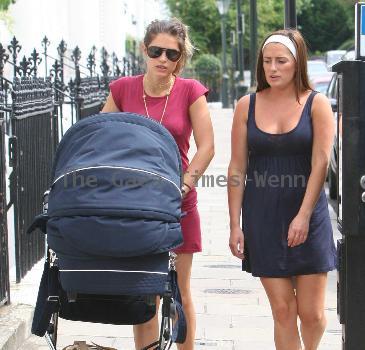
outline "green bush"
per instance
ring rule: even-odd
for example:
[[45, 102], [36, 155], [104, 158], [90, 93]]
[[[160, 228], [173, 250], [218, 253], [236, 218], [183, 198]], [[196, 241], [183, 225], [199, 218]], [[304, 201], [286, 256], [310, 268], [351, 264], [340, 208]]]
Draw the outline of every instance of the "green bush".
[[210, 54], [203, 54], [197, 58], [194, 62], [194, 66], [195, 76], [206, 86], [210, 89], [210, 92], [208, 98], [209, 101], [214, 101], [219, 100], [219, 96], [221, 77], [221, 63], [219, 59], [215, 56]]
[[10, 4], [15, 3], [15, 0], [0, 0], [0, 10], [4, 10], [6, 11], [10, 5]]
[[[126, 53], [129, 53], [138, 54], [138, 49], [137, 42], [136, 38], [128, 34], [127, 34], [125, 42], [125, 49]], [[137, 52], [135, 52], [136, 50]]]
[[196, 59], [194, 63], [195, 72], [200, 80], [206, 83], [210, 83], [214, 85], [213, 83], [217, 83], [220, 79], [221, 71], [221, 63], [219, 59], [215, 56], [210, 54], [203, 54]]

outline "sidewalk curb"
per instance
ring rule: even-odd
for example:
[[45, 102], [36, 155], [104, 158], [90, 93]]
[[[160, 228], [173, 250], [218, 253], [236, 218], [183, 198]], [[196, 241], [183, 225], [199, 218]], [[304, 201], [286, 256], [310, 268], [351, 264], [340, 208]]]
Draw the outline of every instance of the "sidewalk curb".
[[34, 307], [30, 305], [20, 304], [13, 304], [15, 305], [4, 306], [0, 308], [0, 350], [17, 350], [26, 340], [30, 335], [31, 324], [33, 316]]

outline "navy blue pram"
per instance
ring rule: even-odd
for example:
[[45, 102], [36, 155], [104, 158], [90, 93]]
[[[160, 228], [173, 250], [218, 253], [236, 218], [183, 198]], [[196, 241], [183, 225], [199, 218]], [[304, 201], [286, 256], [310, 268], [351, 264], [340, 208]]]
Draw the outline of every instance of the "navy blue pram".
[[[73, 320], [120, 324], [136, 324], [145, 322], [154, 316], [156, 307], [156, 295], [163, 298], [163, 314], [160, 341], [152, 346], [156, 349], [165, 349], [170, 341], [183, 342], [185, 337], [185, 325], [176, 278], [176, 272], [171, 268], [169, 251], [183, 243], [180, 224], [182, 171], [179, 150], [172, 136], [163, 126], [148, 118], [130, 113], [108, 113], [85, 118], [69, 129], [59, 144], [55, 157], [52, 172], [52, 185], [46, 194], [44, 213], [38, 216], [29, 231], [39, 228], [46, 234], [49, 249], [38, 297], [32, 329], [33, 333], [42, 336], [47, 332], [50, 346], [56, 347], [57, 316]], [[171, 320], [175, 310], [181, 330], [174, 329], [170, 332]]]

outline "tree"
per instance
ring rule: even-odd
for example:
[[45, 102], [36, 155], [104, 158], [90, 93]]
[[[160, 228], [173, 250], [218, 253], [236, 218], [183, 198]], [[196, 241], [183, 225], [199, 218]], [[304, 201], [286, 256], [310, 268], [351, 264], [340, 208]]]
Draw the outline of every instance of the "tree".
[[0, 11], [6, 11], [10, 5], [10, 4], [15, 3], [16, 0], [0, 0]]
[[217, 101], [219, 98], [219, 87], [221, 83], [221, 62], [216, 56], [208, 54], [202, 54], [195, 60], [194, 65], [195, 72], [197, 77], [205, 86], [209, 87], [210, 91], [208, 98], [209, 101]]
[[[323, 51], [336, 48], [353, 36], [354, 22], [354, 0], [297, 0], [296, 5], [298, 24], [298, 28], [302, 31], [311, 51]], [[220, 54], [222, 49], [221, 40], [221, 23], [215, 0], [166, 0], [171, 15], [177, 17], [190, 27], [190, 32], [193, 43], [199, 50], [194, 58], [197, 58], [200, 54], [209, 53], [216, 55]], [[283, 28], [285, 0], [257, 0], [258, 24], [258, 42], [261, 43], [264, 37], [272, 31]], [[249, 1], [242, 1], [242, 11], [245, 16], [245, 27], [244, 42], [245, 62], [247, 62], [250, 36], [249, 9]], [[236, 1], [231, 0], [231, 4], [227, 17], [227, 49], [229, 60], [230, 42], [230, 30], [236, 31]]]
[[[171, 15], [180, 19], [190, 27], [190, 32], [193, 43], [199, 50], [198, 54], [210, 53], [215, 55], [221, 52], [221, 23], [220, 16], [217, 9], [215, 0], [166, 0]], [[258, 1], [258, 39], [260, 41], [271, 31], [283, 28], [284, 20], [284, 0], [267, 0], [263, 1]], [[230, 31], [236, 29], [236, 1], [231, 1], [231, 5], [227, 17], [227, 47], [229, 52]], [[245, 24], [244, 47], [249, 48], [249, 1], [242, 1], [242, 11], [245, 15]], [[297, 13], [299, 13], [310, 4], [312, 0], [296, 0]]]
[[198, 53], [209, 53], [216, 54], [221, 51], [221, 44], [220, 19], [218, 11], [215, 4], [215, 0], [178, 0], [180, 1], [172, 0], [165, 0], [168, 6], [172, 16], [177, 17], [190, 27], [190, 36], [194, 46], [199, 50]]
[[341, 44], [353, 36], [354, 28], [354, 23], [353, 6], [350, 1], [338, 0], [323, 0], [319, 1], [313, 1], [311, 5], [306, 7], [298, 18], [298, 24], [309, 46], [309, 50], [313, 52], [318, 51], [322, 52], [333, 49], [337, 49]]
[[[262, 41], [270, 32], [284, 28], [285, 6], [285, 0], [268, 0], [266, 1], [257, 1], [258, 27], [258, 43], [261, 43]], [[249, 1], [243, 1], [243, 11], [247, 20], [245, 22], [245, 29], [244, 46], [249, 48], [249, 39], [250, 41], [249, 32]], [[317, 0], [296, 0], [296, 11], [298, 16], [302, 11], [310, 5], [312, 1], [319, 1]]]

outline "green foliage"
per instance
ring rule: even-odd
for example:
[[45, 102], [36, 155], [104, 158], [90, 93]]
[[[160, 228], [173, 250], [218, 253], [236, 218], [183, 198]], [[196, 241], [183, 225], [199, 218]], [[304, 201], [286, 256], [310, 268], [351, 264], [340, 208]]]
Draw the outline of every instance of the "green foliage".
[[[170, 10], [171, 15], [180, 19], [190, 27], [190, 35], [195, 46], [199, 49], [198, 54], [210, 53], [216, 55], [220, 53], [222, 49], [221, 38], [221, 19], [217, 9], [215, 0], [165, 0]], [[259, 42], [271, 31], [282, 28], [284, 23], [284, 0], [262, 0], [257, 2], [258, 24], [258, 38]], [[231, 0], [231, 4], [227, 17], [226, 29], [227, 37], [227, 50], [230, 51], [230, 32], [236, 30], [236, 21], [237, 13], [235, 0]], [[244, 48], [249, 48], [249, 1], [241, 1], [242, 5], [242, 11], [245, 16]], [[312, 0], [297, 0], [296, 5], [298, 14], [304, 8], [310, 4]]]
[[349, 50], [353, 49], [355, 45], [355, 41], [353, 37], [350, 38], [341, 44], [338, 48], [340, 50]]
[[[4, 11], [0, 10], [0, 21], [4, 24], [10, 33], [13, 33], [13, 27], [14, 21], [13, 19], [7, 11]], [[0, 42], [4, 39], [3, 37], [3, 33], [0, 32]]]
[[10, 4], [15, 3], [16, 0], [0, 0], [0, 11], [6, 11], [10, 5]]
[[221, 71], [221, 63], [219, 59], [215, 56], [210, 54], [202, 54], [195, 60], [194, 64], [194, 68], [197, 75], [200, 80], [210, 85], [209, 83], [217, 81], [219, 79]]
[[[303, 33], [311, 51], [319, 51], [323, 52], [330, 49], [335, 49], [354, 36], [354, 6], [355, 0], [297, 0], [296, 4], [298, 27]], [[221, 37], [221, 19], [217, 9], [215, 0], [166, 0], [172, 16], [179, 18], [190, 27], [190, 35], [194, 44], [199, 50], [195, 58], [202, 54], [209, 53], [220, 56], [222, 50]], [[258, 27], [258, 45], [262, 42], [263, 38], [272, 31], [280, 29], [284, 26], [285, 0], [257, 0]], [[245, 17], [244, 38], [244, 50], [246, 63], [250, 44], [250, 26], [249, 19], [250, 1], [241, 1], [242, 11]], [[226, 29], [227, 37], [227, 55], [230, 56], [230, 31], [236, 31], [236, 1], [232, 0], [227, 17]]]
[[318, 51], [325, 52], [325, 51], [338, 48], [340, 44], [351, 38], [354, 34], [353, 6], [350, 1], [338, 0], [322, 0], [320, 1], [313, 1], [310, 6], [306, 7], [298, 18], [298, 23], [303, 34], [308, 44], [310, 51]]
[[[257, 28], [258, 46], [270, 32], [284, 28], [285, 4], [285, 0], [260, 0], [256, 1], [257, 5], [257, 13], [258, 21]], [[242, 11], [245, 17], [245, 23], [244, 47], [249, 49], [250, 43], [250, 1], [241, 1], [242, 5]], [[230, 30], [235, 30], [236, 26], [236, 2], [232, 0], [230, 15]], [[296, 10], [298, 15], [315, 0], [296, 0]]]
[[217, 54], [221, 49], [220, 17], [215, 4], [215, 0], [203, 0], [205, 1], [197, 0], [165, 0], [170, 10], [172, 16], [177, 17], [190, 27], [190, 36], [194, 46], [198, 49], [198, 53], [210, 53]]
[[[13, 29], [13, 19], [10, 15], [8, 11], [7, 11], [9, 7], [12, 3], [15, 3], [15, 0], [0, 0], [0, 21], [5, 25], [8, 30], [8, 31], [12, 33]], [[0, 41], [4, 39], [3, 37], [4, 33], [0, 33]]]
[[137, 40], [132, 36], [128, 34], [127, 34], [125, 42], [125, 48], [126, 52], [131, 53], [137, 54], [138, 50], [137, 44]]
[[[269, 0], [265, 1], [257, 1], [258, 25], [258, 38], [259, 44], [272, 31], [281, 29], [284, 27], [285, 7], [285, 0]], [[296, 0], [296, 7], [297, 15], [301, 13], [304, 9], [310, 5], [311, 0]], [[247, 11], [250, 9], [248, 7]]]
[[216, 56], [209, 54], [201, 54], [195, 61], [193, 66], [195, 73], [193, 76], [201, 81], [204, 85], [209, 87], [210, 91], [209, 98], [214, 100], [218, 97], [217, 93], [221, 84], [221, 62]]

